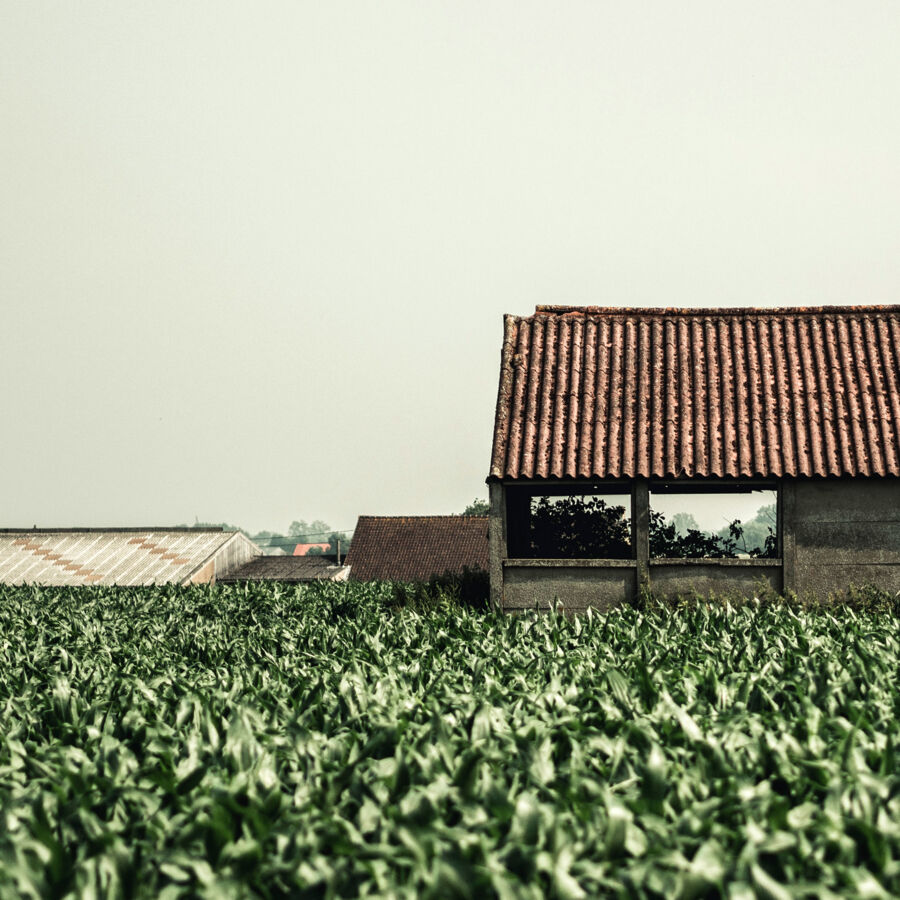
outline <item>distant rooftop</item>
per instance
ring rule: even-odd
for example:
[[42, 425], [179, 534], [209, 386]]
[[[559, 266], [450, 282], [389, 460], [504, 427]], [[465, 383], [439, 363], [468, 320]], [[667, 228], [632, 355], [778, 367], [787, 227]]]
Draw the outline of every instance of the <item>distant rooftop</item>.
[[353, 580], [426, 581], [433, 576], [461, 572], [463, 568], [488, 570], [488, 516], [416, 516], [402, 517], [360, 516], [346, 560]]
[[174, 533], [215, 532], [221, 533], [225, 530], [220, 526], [160, 526], [122, 527], [118, 526], [110, 527], [40, 527], [35, 526], [16, 528], [12, 527], [0, 528], [0, 534], [18, 534], [22, 533], [35, 534], [98, 533], [135, 533], [158, 532]]
[[297, 543], [294, 548], [292, 554], [294, 556], [304, 556], [308, 555], [310, 550], [315, 548], [324, 551], [328, 551], [331, 545], [327, 542], [315, 542], [313, 543]]
[[184, 584], [194, 581], [211, 581], [220, 573], [260, 551], [240, 532], [226, 532], [219, 528], [126, 528], [96, 529], [61, 528], [57, 529], [0, 529], [0, 583], [13, 584], [68, 585], [141, 585], [167, 583]]
[[349, 570], [347, 566], [337, 566], [329, 557], [317, 556], [260, 556], [233, 570], [227, 575], [216, 579], [220, 583], [233, 583], [243, 581], [262, 581], [303, 582], [324, 580], [339, 581], [347, 580]]

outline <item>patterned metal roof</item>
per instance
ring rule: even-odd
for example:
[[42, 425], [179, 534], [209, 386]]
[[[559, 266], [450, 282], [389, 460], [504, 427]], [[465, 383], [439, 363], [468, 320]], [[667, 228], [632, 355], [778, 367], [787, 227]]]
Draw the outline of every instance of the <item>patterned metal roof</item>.
[[346, 561], [351, 568], [350, 577], [355, 580], [424, 581], [447, 572], [458, 573], [464, 568], [488, 570], [488, 517], [463, 515], [397, 517], [359, 516]]
[[138, 585], [168, 583], [183, 584], [231, 540], [246, 540], [236, 532], [179, 530], [71, 530], [0, 532], [0, 582], [8, 584], [74, 585]]
[[631, 309], [539, 306], [532, 317], [506, 316], [490, 478], [704, 477], [900, 475], [900, 307], [835, 307], [776, 309]]

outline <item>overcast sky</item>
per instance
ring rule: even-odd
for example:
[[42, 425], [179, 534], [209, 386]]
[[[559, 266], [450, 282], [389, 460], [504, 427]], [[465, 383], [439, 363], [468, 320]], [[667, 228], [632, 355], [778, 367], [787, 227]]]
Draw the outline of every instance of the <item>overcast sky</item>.
[[900, 3], [692, 3], [364, 2], [0, 2], [0, 525], [133, 525], [225, 520], [252, 529], [284, 529], [297, 517], [352, 528], [358, 514], [454, 513], [485, 492], [504, 312], [528, 314], [537, 303], [730, 306], [900, 302]]

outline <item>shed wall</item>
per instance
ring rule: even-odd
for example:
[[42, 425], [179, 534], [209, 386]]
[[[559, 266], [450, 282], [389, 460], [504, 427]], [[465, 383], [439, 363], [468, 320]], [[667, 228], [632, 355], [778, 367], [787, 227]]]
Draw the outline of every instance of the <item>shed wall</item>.
[[726, 559], [706, 562], [683, 560], [668, 562], [654, 560], [650, 562], [649, 584], [653, 593], [658, 596], [719, 595], [729, 595], [752, 596], [761, 590], [782, 591], [782, 568], [780, 560], [730, 560]]
[[785, 527], [794, 533], [794, 587], [799, 595], [816, 594], [821, 596], [846, 590], [849, 586], [874, 585], [885, 590], [900, 591], [900, 479], [890, 478], [871, 479], [799, 480], [794, 483], [795, 495], [791, 522], [785, 521]]
[[[886, 591], [900, 592], [900, 478], [784, 479], [782, 507], [783, 559], [697, 561], [648, 559], [648, 587], [656, 595], [719, 594], [751, 595], [767, 586], [778, 592], [791, 589], [802, 596], [819, 595], [846, 591], [851, 586], [873, 585]], [[547, 608], [556, 599], [567, 609], [607, 609], [636, 596], [641, 565], [638, 561], [524, 560], [507, 558], [504, 485], [491, 484], [491, 576], [492, 602], [501, 609]]]
[[507, 610], [526, 609], [549, 609], [553, 602], [570, 611], [585, 611], [590, 607], [603, 612], [621, 603], [625, 598], [634, 596], [636, 587], [636, 574], [634, 566], [543, 565], [516, 561], [504, 566], [503, 608]]

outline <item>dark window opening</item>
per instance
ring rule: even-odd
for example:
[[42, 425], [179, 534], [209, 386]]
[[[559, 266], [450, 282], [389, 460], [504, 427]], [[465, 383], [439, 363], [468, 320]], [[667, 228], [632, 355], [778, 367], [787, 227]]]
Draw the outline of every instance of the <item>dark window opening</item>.
[[588, 487], [577, 493], [554, 493], [540, 490], [510, 489], [507, 495], [507, 528], [509, 539], [509, 555], [515, 558], [614, 559], [634, 558], [630, 509], [631, 505], [631, 490]]
[[650, 487], [649, 548], [651, 558], [776, 558], [778, 554], [778, 524], [777, 492], [774, 487], [730, 485], [726, 487], [694, 486], [661, 483]]

